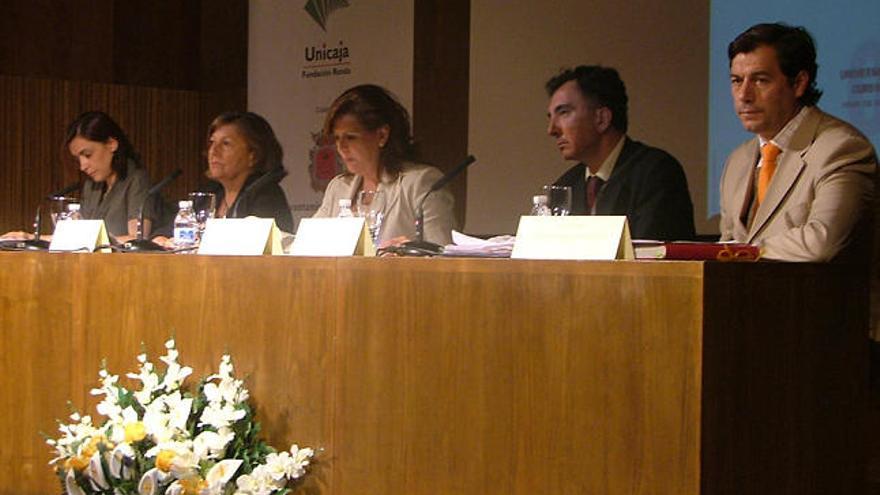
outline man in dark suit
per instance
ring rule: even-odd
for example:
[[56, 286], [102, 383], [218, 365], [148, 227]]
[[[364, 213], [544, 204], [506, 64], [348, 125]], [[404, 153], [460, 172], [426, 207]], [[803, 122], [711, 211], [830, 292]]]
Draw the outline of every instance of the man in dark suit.
[[573, 69], [566, 69], [548, 81], [546, 87], [550, 100], [548, 111], [548, 134], [554, 137], [564, 159], [580, 162], [558, 178], [556, 185], [572, 186], [572, 213], [578, 215], [627, 215], [633, 239], [690, 240], [695, 236], [693, 209], [684, 172], [676, 159], [667, 152], [627, 138], [627, 97], [624, 84], [615, 69], [598, 66], [580, 66]]

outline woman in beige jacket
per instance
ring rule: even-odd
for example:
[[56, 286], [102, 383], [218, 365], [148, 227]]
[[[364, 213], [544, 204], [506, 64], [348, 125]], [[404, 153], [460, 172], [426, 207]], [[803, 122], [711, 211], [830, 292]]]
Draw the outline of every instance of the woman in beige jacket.
[[[347, 90], [334, 101], [327, 113], [323, 133], [334, 140], [339, 155], [345, 164], [346, 172], [334, 178], [327, 187], [322, 204], [314, 217], [333, 217], [339, 214], [339, 199], [349, 199], [355, 206], [360, 191], [380, 191], [384, 196], [382, 211], [383, 219], [379, 234], [380, 245], [405, 238], [412, 239], [415, 235], [416, 209], [433, 184], [443, 176], [442, 172], [435, 167], [415, 163], [415, 151], [408, 112], [386, 89], [375, 85], [360, 85]], [[424, 240], [443, 245], [451, 242], [451, 232], [454, 227], [453, 196], [447, 189], [440, 189], [424, 199]]]

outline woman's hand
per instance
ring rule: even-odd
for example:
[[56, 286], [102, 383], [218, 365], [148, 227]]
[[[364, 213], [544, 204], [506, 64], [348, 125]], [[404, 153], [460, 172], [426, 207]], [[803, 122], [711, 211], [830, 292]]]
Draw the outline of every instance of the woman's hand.
[[399, 256], [399, 255], [394, 248], [398, 247], [405, 243], [409, 241], [409, 238], [405, 236], [401, 236], [383, 241], [376, 248], [381, 251], [379, 256], [384, 257], [390, 257]]
[[112, 240], [117, 244], [125, 244], [125, 243], [133, 240], [136, 239], [136, 236], [128, 235], [122, 235], [118, 236], [112, 237]]
[[173, 249], [174, 247], [173, 239], [165, 236], [159, 236], [154, 237], [150, 240], [166, 249]]
[[0, 240], [10, 240], [15, 241], [26, 240], [30, 240], [34, 238], [34, 234], [22, 231], [12, 231], [4, 234], [0, 236]]
[[391, 246], [397, 247], [402, 245], [410, 240], [407, 236], [399, 236], [394, 238], [383, 241], [376, 247], [379, 249], [384, 249]]

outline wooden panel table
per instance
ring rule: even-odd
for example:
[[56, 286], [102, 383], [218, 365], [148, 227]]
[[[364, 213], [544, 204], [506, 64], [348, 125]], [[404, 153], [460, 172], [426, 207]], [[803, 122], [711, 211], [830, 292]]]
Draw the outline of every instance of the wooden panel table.
[[201, 375], [215, 368], [222, 352], [231, 351], [239, 373], [246, 375], [265, 433], [276, 448], [294, 442], [323, 449], [303, 493], [348, 494], [632, 494], [857, 493], [864, 477], [863, 416], [867, 385], [867, 293], [864, 273], [838, 265], [742, 264], [687, 262], [557, 262], [455, 259], [383, 259], [0, 253], [0, 493], [57, 493], [57, 482], [46, 464], [51, 454], [39, 436], [67, 414], [67, 400], [92, 411], [94, 399], [89, 396], [102, 357], [115, 374], [132, 370], [142, 342], [155, 357], [170, 334], [176, 337], [182, 360]]

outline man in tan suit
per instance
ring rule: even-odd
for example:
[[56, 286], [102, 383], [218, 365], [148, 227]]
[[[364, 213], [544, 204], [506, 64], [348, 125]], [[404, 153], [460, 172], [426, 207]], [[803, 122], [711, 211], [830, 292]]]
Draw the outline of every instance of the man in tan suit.
[[741, 33], [729, 46], [731, 89], [735, 109], [744, 127], [757, 136], [739, 146], [728, 158], [721, 181], [721, 240], [759, 244], [764, 258], [791, 261], [828, 261], [851, 253], [860, 257], [866, 254], [857, 250], [872, 236], [869, 226], [877, 159], [871, 143], [854, 127], [823, 112], [815, 106], [822, 93], [816, 87], [816, 50], [812, 38], [805, 29], [781, 24], [758, 24]]

